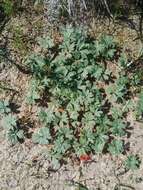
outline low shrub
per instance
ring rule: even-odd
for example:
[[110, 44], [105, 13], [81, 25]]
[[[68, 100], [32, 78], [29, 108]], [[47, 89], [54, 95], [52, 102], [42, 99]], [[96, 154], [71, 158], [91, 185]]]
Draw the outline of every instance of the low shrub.
[[[81, 29], [68, 26], [61, 29], [58, 40], [50, 37], [38, 38], [38, 44], [43, 50], [41, 54], [37, 53], [33, 54], [26, 60], [25, 65], [26, 69], [31, 72], [31, 78], [26, 99], [28, 106], [33, 107], [37, 107], [37, 111], [36, 115], [40, 126], [32, 132], [32, 142], [48, 146], [49, 158], [57, 169], [61, 161], [65, 161], [69, 158], [75, 158], [82, 161], [92, 159], [92, 155], [109, 152], [111, 154], [116, 156], [126, 152], [124, 138], [128, 136], [129, 124], [127, 117], [129, 111], [136, 112], [136, 108], [138, 109], [137, 113], [137, 117], [142, 117], [143, 112], [142, 105], [142, 91], [136, 106], [132, 101], [134, 95], [133, 87], [136, 88], [136, 84], [133, 83], [133, 79], [134, 73], [128, 73], [133, 62], [129, 62], [128, 57], [125, 53], [121, 51], [117, 43], [111, 36], [103, 35], [98, 39], [93, 39], [85, 32]], [[13, 144], [20, 140], [24, 140], [24, 131], [19, 124], [19, 120], [11, 110], [8, 101], [0, 101], [0, 111], [3, 115], [3, 124], [8, 138]]]
[[[72, 156], [80, 158], [83, 155], [90, 155], [109, 151], [112, 154], [117, 155], [124, 152], [124, 143], [122, 139], [126, 134], [127, 126], [127, 122], [124, 116], [131, 104], [127, 104], [130, 100], [129, 94], [130, 90], [130, 78], [127, 76], [125, 68], [129, 66], [122, 54], [118, 55], [118, 46], [112, 37], [103, 35], [99, 40], [93, 40], [84, 32], [81, 29], [73, 28], [69, 26], [61, 30], [61, 37], [58, 43], [55, 40], [49, 37], [43, 39], [39, 39], [38, 42], [44, 50], [44, 55], [33, 54], [26, 60], [26, 65], [31, 71], [32, 77], [26, 100], [31, 106], [35, 104], [39, 105], [38, 117], [42, 125], [33, 135], [33, 141], [36, 143], [51, 145], [50, 152], [51, 158], [54, 163], [58, 163], [58, 161]], [[116, 67], [117, 73], [113, 73], [113, 71], [109, 69], [111, 63]]]

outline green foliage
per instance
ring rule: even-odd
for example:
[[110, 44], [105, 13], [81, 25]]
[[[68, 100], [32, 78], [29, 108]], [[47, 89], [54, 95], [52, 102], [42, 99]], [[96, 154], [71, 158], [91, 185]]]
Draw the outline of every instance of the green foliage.
[[[74, 28], [68, 26], [61, 30], [61, 41], [58, 45], [54, 43], [54, 39], [47, 37], [43, 39], [39, 39], [39, 43], [42, 48], [47, 51], [45, 55], [34, 54], [29, 57], [25, 64], [32, 71], [32, 78], [28, 93], [28, 102], [30, 105], [39, 103], [38, 100], [46, 102], [46, 108], [40, 105], [40, 109], [37, 114], [41, 123], [42, 127], [32, 135], [34, 143], [49, 144], [51, 148], [49, 153], [52, 163], [58, 168], [60, 164], [59, 161], [72, 154], [77, 157], [88, 154], [102, 153], [105, 150], [114, 155], [118, 155], [124, 151], [124, 144], [122, 140], [117, 140], [117, 138], [124, 137], [126, 134], [126, 127], [127, 125], [123, 118], [124, 114], [129, 111], [129, 105], [126, 103], [131, 101], [128, 97], [130, 80], [120, 68], [128, 66], [127, 62], [122, 54], [119, 59], [120, 66], [116, 65], [118, 72], [117, 77], [109, 70], [108, 65], [112, 61], [116, 60], [117, 45], [112, 37], [103, 35], [100, 39], [96, 40], [91, 39], [87, 34], [80, 29]], [[105, 91], [103, 89], [99, 84], [107, 87]], [[109, 80], [114, 77], [114, 83]], [[108, 103], [112, 104], [109, 106], [106, 104]]]
[[45, 37], [47, 38], [39, 38], [38, 41], [39, 44], [42, 48], [47, 49], [55, 47], [54, 46], [54, 40], [49, 37]]
[[113, 140], [111, 144], [109, 145], [108, 149], [110, 153], [114, 155], [118, 155], [123, 152], [124, 148], [123, 150], [123, 142], [119, 140]]
[[6, 136], [8, 140], [11, 144], [16, 144], [20, 139], [24, 139], [24, 132], [21, 128], [20, 130], [19, 127], [17, 123], [17, 118], [13, 115], [11, 113], [3, 117], [2, 121], [2, 125], [3, 127], [6, 131]]
[[[31, 72], [31, 79], [26, 99], [27, 104], [39, 107], [37, 114], [41, 127], [32, 134], [32, 139], [34, 143], [45, 145], [49, 145], [50, 149], [49, 154], [52, 162], [57, 169], [60, 165], [60, 161], [72, 156], [80, 158], [83, 155], [88, 155], [99, 154], [107, 151], [116, 156], [124, 152], [124, 141], [122, 140], [126, 134], [127, 124], [125, 115], [133, 106], [131, 102], [130, 95], [131, 91], [130, 87], [132, 84], [137, 85], [141, 83], [142, 71], [134, 73], [133, 78], [127, 75], [130, 64], [125, 52], [118, 52], [117, 44], [111, 36], [103, 35], [98, 39], [91, 39], [86, 32], [79, 28], [74, 28], [67, 26], [66, 28], [62, 28], [60, 32], [61, 37], [60, 42], [55, 43], [55, 39], [48, 37], [38, 39], [38, 43], [44, 51], [40, 54], [33, 54], [26, 60], [25, 64]], [[2, 116], [2, 125], [6, 132], [7, 139], [13, 144], [24, 139], [24, 132], [19, 125], [18, 119], [11, 111], [9, 102], [5, 100], [0, 102], [0, 113]], [[25, 41], [23, 41], [23, 31], [21, 27], [17, 26], [13, 31], [13, 44], [16, 49], [25, 51]], [[139, 159], [135, 156], [131, 155], [127, 159], [125, 164], [127, 169], [137, 169], [139, 166]], [[142, 120], [143, 112], [143, 89], [140, 94], [137, 109], [137, 117]], [[7, 15], [11, 15], [13, 11], [13, 2], [9, 0], [4, 0], [3, 6]], [[110, 68], [110, 63], [115, 65], [116, 73]], [[4, 58], [4, 52], [0, 50], [0, 56]], [[35, 0], [35, 5], [42, 0]], [[82, 185], [79, 189], [85, 189]], [[119, 64], [114, 64], [116, 61]], [[118, 54], [120, 54], [118, 59]]]
[[[127, 125], [125, 114], [134, 109], [134, 106], [129, 96], [130, 92], [131, 79], [127, 76], [126, 69], [129, 65], [126, 55], [122, 53], [119, 57], [118, 64], [114, 64], [117, 69], [117, 74], [112, 73], [109, 66], [112, 61], [116, 61], [117, 46], [112, 37], [103, 35], [100, 39], [96, 40], [91, 39], [87, 34], [80, 29], [74, 28], [68, 26], [61, 30], [61, 41], [55, 44], [53, 39], [49, 37], [38, 39], [38, 43], [44, 50], [43, 55], [33, 54], [26, 60], [25, 64], [31, 71], [31, 79], [26, 99], [27, 104], [31, 106], [38, 106], [37, 113], [41, 127], [32, 134], [32, 139], [34, 143], [45, 145], [49, 145], [49, 157], [55, 169], [60, 168], [60, 161], [65, 159], [70, 156], [78, 157], [80, 159], [84, 155], [100, 154], [107, 151], [116, 156], [124, 152], [124, 143], [123, 139], [126, 135]], [[13, 144], [24, 139], [24, 132], [20, 127], [17, 117], [11, 112], [9, 103], [6, 101], [0, 101], [0, 111], [4, 116], [2, 120], [3, 127], [6, 131], [6, 135], [9, 141]], [[138, 103], [137, 112], [140, 117], [143, 113], [143, 95], [141, 91]], [[127, 166], [132, 168], [135, 160], [129, 159]]]
[[21, 128], [20, 130], [17, 120], [17, 117], [16, 116], [12, 114], [9, 103], [7, 100], [3, 100], [5, 101], [0, 101], [0, 112], [2, 115], [2, 126], [6, 132], [6, 136], [8, 140], [11, 144], [16, 144], [19, 140], [23, 140], [24, 138], [24, 132]]
[[119, 58], [119, 62], [118, 63], [120, 67], [125, 69], [126, 68], [128, 67], [128, 60], [125, 53], [122, 53], [120, 57]]
[[32, 139], [34, 143], [45, 144], [49, 144], [49, 142], [51, 139], [51, 137], [49, 129], [45, 127], [41, 127], [43, 128], [40, 128], [38, 132], [33, 134]]
[[14, 9], [13, 5], [14, 7], [14, 5], [12, 0], [3, 0], [2, 6], [6, 15], [11, 16], [13, 13]]
[[99, 55], [103, 56], [105, 59], [111, 59], [113, 58], [116, 51], [115, 45], [116, 47], [116, 45], [112, 37], [111, 36], [107, 36], [103, 35], [100, 40], [99, 42], [96, 42], [97, 48], [96, 48]]
[[38, 84], [39, 83], [35, 80], [31, 80], [30, 87], [26, 97], [26, 101], [31, 105], [35, 103], [35, 101], [39, 99], [40, 97], [40, 96], [37, 89], [39, 89]]
[[3, 122], [3, 127], [8, 130], [13, 129], [15, 127], [16, 127], [17, 124], [16, 123], [17, 120], [16, 117], [11, 114], [8, 115], [4, 117], [3, 116], [2, 124]]
[[19, 128], [13, 128], [9, 130], [8, 130], [6, 134], [7, 138], [11, 144], [17, 144], [15, 143], [19, 142], [20, 139], [24, 139], [24, 131], [22, 130], [17, 129]]
[[105, 146], [109, 138], [108, 137], [108, 136], [101, 133], [102, 134], [100, 134], [97, 136], [96, 137], [95, 142], [92, 146], [92, 147], [95, 151], [97, 153], [102, 153]]
[[140, 165], [140, 161], [138, 157], [134, 155], [129, 155], [126, 160], [125, 163], [125, 167], [129, 170], [134, 170], [138, 169]]
[[119, 74], [119, 76], [113, 85], [109, 86], [107, 90], [107, 94], [108, 93], [110, 94], [112, 99], [116, 102], [123, 102], [125, 98], [128, 93], [128, 89], [129, 81], [128, 77], [123, 74]]
[[131, 80], [132, 84], [132, 85], [137, 86], [138, 85], [139, 87], [142, 83], [143, 79], [143, 70], [141, 69], [137, 70], [132, 76], [132, 82]]
[[55, 117], [54, 113], [52, 109], [49, 108], [45, 110], [41, 109], [40, 109], [38, 114], [40, 121], [44, 123], [46, 125], [51, 124], [54, 120], [55, 122]]
[[118, 119], [114, 120], [112, 124], [112, 128], [111, 129], [113, 134], [119, 136], [124, 136], [125, 134], [126, 125], [123, 123], [122, 119]]
[[5, 112], [5, 114], [10, 112], [11, 111], [9, 107], [9, 102], [6, 100], [2, 101], [0, 101], [0, 114], [4, 114]]

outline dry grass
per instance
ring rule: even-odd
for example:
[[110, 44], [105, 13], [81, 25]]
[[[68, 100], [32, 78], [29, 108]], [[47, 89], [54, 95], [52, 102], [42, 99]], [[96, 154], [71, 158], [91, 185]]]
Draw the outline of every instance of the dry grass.
[[44, 0], [46, 6], [47, 2], [50, 9], [52, 13], [55, 12], [59, 12], [59, 14], [63, 13], [64, 14], [68, 14], [68, 15], [73, 17], [77, 16], [77, 13], [81, 13], [83, 11], [89, 11], [96, 10], [97, 15], [98, 14], [102, 14], [106, 15], [110, 17], [113, 17], [113, 14], [116, 12], [120, 11], [121, 9], [130, 10], [135, 8], [135, 9], [140, 7], [141, 9], [142, 4], [142, 0], [103, 0]]

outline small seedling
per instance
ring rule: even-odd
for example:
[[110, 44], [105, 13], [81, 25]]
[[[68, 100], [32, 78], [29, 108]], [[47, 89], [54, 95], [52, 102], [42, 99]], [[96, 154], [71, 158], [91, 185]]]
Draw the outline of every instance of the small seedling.
[[23, 140], [24, 138], [24, 131], [22, 130], [17, 129], [19, 128], [15, 128], [8, 130], [6, 134], [6, 136], [8, 140], [11, 144], [17, 144], [15, 143], [19, 142], [19, 140]]
[[45, 127], [41, 127], [43, 128], [40, 128], [38, 132], [33, 134], [32, 139], [34, 143], [45, 144], [49, 144], [49, 143], [51, 139], [51, 137], [49, 129]]
[[138, 169], [140, 165], [140, 161], [138, 157], [139, 156], [133, 155], [129, 155], [127, 158], [126, 162], [125, 160], [125, 165], [126, 169], [130, 170], [134, 170]]
[[124, 149], [123, 148], [123, 142], [119, 140], [113, 140], [111, 144], [110, 144], [108, 149], [110, 153], [114, 155], [118, 155], [122, 153]]
[[12, 114], [9, 104], [10, 103], [6, 100], [0, 102], [0, 113], [2, 113], [2, 126], [6, 132], [6, 136], [8, 140], [11, 144], [16, 144], [19, 140], [23, 140], [24, 138], [24, 132], [23, 130], [19, 128], [17, 120], [17, 117], [16, 116]]

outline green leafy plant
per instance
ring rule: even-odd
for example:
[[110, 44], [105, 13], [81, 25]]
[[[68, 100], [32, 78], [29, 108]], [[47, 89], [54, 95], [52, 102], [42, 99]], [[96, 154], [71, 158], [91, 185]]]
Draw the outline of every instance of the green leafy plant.
[[0, 101], [0, 114], [6, 114], [10, 112], [11, 111], [9, 107], [9, 102], [6, 100], [2, 101]]
[[[111, 61], [116, 59], [117, 45], [112, 37], [103, 35], [100, 39], [96, 40], [91, 39], [83, 30], [67, 26], [66, 28], [62, 28], [60, 34], [61, 38], [59, 42], [55, 43], [54, 39], [50, 37], [47, 37], [43, 39], [38, 39], [38, 44], [47, 52], [44, 55], [32, 54], [25, 63], [27, 67], [31, 70], [32, 78], [28, 92], [28, 104], [39, 106], [39, 103], [43, 101], [47, 103], [44, 108], [41, 104], [39, 110], [37, 113], [42, 127], [35, 131], [32, 138], [35, 143], [47, 144], [51, 147], [49, 151], [50, 158], [53, 164], [59, 167], [61, 160], [66, 158], [71, 155], [79, 158], [83, 155], [91, 155], [97, 153], [101, 153], [105, 150], [114, 155], [118, 155], [124, 151], [124, 145], [122, 140], [117, 140], [117, 138], [124, 137], [126, 134], [126, 123], [123, 118], [123, 114], [129, 110], [125, 108], [126, 98], [128, 100], [129, 83], [130, 83], [129, 79], [124, 72], [120, 73], [121, 69], [116, 69], [119, 71], [116, 77], [108, 67]], [[105, 90], [99, 85], [110, 87], [108, 94]], [[114, 84], [109, 80], [114, 76]], [[110, 100], [111, 106], [106, 105]], [[113, 84], [114, 88], [111, 87]]]
[[125, 165], [126, 169], [130, 170], [134, 170], [138, 169], [140, 165], [140, 161], [138, 157], [139, 156], [133, 155], [129, 155], [126, 160], [125, 163]]
[[4, 117], [3, 116], [2, 124], [3, 122], [3, 127], [6, 129], [11, 130], [9, 129], [13, 129], [13, 126], [14, 128], [17, 124], [16, 123], [17, 120], [16, 117], [11, 114], [8, 115]]
[[32, 138], [33, 140], [33, 142], [41, 144], [49, 144], [49, 143], [51, 139], [51, 137], [49, 129], [45, 127], [41, 128], [40, 128], [38, 132], [33, 134]]
[[19, 140], [23, 140], [24, 138], [24, 131], [21, 129], [19, 127], [16, 116], [12, 114], [10, 107], [10, 105], [8, 101], [6, 100], [2, 101], [0, 101], [0, 113], [2, 117], [2, 126], [6, 132], [6, 136], [8, 140], [11, 144], [16, 144]]
[[111, 59], [113, 58], [116, 51], [116, 43], [115, 43], [113, 38], [112, 37], [112, 36], [103, 35], [100, 40], [101, 41], [97, 42], [96, 41], [97, 49], [98, 54], [102, 56], [107, 59]]
[[11, 144], [16, 144], [19, 140], [23, 140], [24, 138], [24, 132], [21, 128], [20, 130], [19, 127], [17, 123], [17, 118], [13, 115], [11, 113], [3, 117], [2, 121], [2, 125], [3, 127], [6, 131], [6, 136], [8, 140], [8, 142], [9, 140]]
[[53, 48], [55, 46], [54, 41], [54, 40], [49, 37], [45, 37], [47, 38], [38, 38], [38, 42], [41, 47], [45, 49]]
[[24, 138], [24, 131], [23, 130], [19, 130], [16, 126], [16, 128], [13, 128], [7, 131], [6, 136], [10, 143], [13, 144], [17, 144], [15, 143], [19, 142], [19, 140], [23, 140]]
[[30, 84], [30, 87], [26, 97], [26, 101], [31, 105], [35, 103], [37, 99], [38, 100], [40, 97], [40, 96], [37, 89], [39, 89], [38, 82], [39, 81], [33, 80], [32, 80]]
[[117, 101], [123, 102], [128, 93], [128, 89], [129, 81], [128, 77], [123, 74], [119, 74], [119, 76], [117, 80], [114, 82], [116, 83], [108, 87], [107, 92], [108, 93], [110, 94], [112, 99], [117, 102], [119, 102]]
[[13, 1], [9, 0], [3, 0], [2, 5], [3, 8], [6, 15], [11, 16], [13, 14], [14, 10], [14, 5]]
[[111, 144], [110, 144], [108, 149], [110, 153], [114, 155], [118, 155], [123, 152], [124, 148], [123, 150], [123, 142], [120, 140], [113, 140]]
[[118, 119], [114, 120], [112, 124], [112, 128], [111, 129], [113, 134], [119, 136], [124, 136], [125, 134], [126, 125], [123, 123], [121, 119]]
[[126, 54], [124, 53], [123, 52], [119, 58], [119, 59], [118, 63], [120, 67], [125, 69], [126, 68], [130, 65], [128, 65], [128, 60]]

